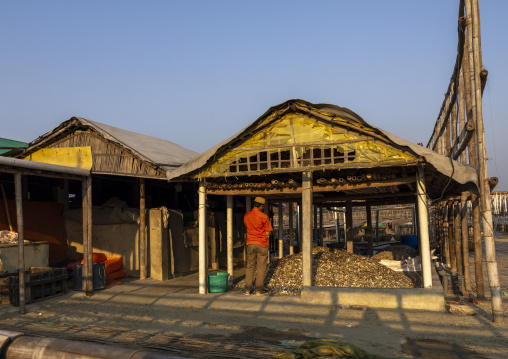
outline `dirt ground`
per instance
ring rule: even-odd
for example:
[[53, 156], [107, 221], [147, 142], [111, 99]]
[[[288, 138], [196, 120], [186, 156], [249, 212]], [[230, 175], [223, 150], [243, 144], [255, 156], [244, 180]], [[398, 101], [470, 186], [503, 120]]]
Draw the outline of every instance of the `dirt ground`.
[[[370, 352], [392, 358], [508, 358], [508, 297], [504, 297], [505, 325], [492, 324], [491, 305], [489, 300], [475, 307], [479, 313], [473, 316], [464, 316], [441, 313], [396, 309], [369, 309], [365, 311], [341, 308], [336, 306], [309, 305], [301, 302], [300, 297], [246, 296], [233, 290], [223, 293], [198, 295], [197, 274], [164, 281], [125, 279], [122, 284], [102, 290], [90, 297], [71, 289], [66, 295], [27, 305], [28, 314], [20, 315], [16, 307], [0, 305], [0, 330], [18, 331], [27, 334], [118, 345], [189, 358], [267, 358], [280, 351], [294, 347], [311, 338], [325, 338], [342, 340], [358, 346]], [[508, 235], [504, 233], [496, 241], [497, 255], [502, 291], [508, 292]], [[243, 271], [235, 271], [237, 281], [241, 279]], [[486, 270], [484, 282], [488, 283]]]

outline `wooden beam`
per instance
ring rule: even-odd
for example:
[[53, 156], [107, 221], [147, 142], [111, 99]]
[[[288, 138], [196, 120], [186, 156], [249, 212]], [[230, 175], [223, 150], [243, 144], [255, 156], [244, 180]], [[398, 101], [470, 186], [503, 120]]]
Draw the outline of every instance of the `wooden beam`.
[[[343, 191], [364, 189], [386, 187], [414, 184], [416, 179], [408, 177], [406, 178], [402, 178], [382, 180], [359, 183], [348, 183], [322, 186], [314, 185], [312, 189], [313, 193]], [[258, 195], [256, 194], [264, 195], [285, 194], [283, 195], [297, 194], [302, 193], [302, 187], [283, 187], [285, 188], [255, 189], [217, 189], [213, 188], [208, 190], [207, 193], [215, 195]], [[396, 193], [390, 193], [391, 197]]]
[[[361, 136], [356, 139], [345, 140], [335, 141], [326, 141], [304, 142], [294, 144], [294, 146], [325, 146], [329, 145], [331, 146], [339, 144], [352, 143], [363, 141], [376, 141], [371, 137]], [[261, 151], [273, 149], [280, 149], [284, 148], [290, 150], [293, 146], [293, 144], [284, 144], [282, 145], [261, 146], [245, 147], [238, 147], [231, 150], [232, 151]], [[383, 145], [386, 145], [386, 142], [383, 142]]]
[[416, 166], [419, 162], [418, 158], [414, 160], [404, 161], [397, 161], [374, 163], [362, 163], [352, 162], [342, 163], [339, 165], [314, 166], [293, 168], [271, 168], [264, 170], [259, 170], [242, 172], [210, 174], [208, 174], [204, 177], [198, 174], [194, 176], [194, 179], [205, 178], [217, 178], [245, 176], [255, 175], [257, 176], [265, 174], [270, 175], [274, 174], [299, 173], [303, 171], [313, 171], [334, 170], [341, 169], [339, 170], [354, 169], [364, 169], [381, 168], [402, 166], [407, 167]]

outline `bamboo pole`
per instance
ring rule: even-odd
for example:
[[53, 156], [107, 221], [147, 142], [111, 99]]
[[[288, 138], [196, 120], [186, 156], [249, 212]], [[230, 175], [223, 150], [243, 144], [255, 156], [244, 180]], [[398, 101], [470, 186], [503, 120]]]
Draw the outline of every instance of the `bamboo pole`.
[[450, 120], [451, 122], [451, 144], [449, 152], [450, 150], [451, 152], [452, 146], [455, 142], [456, 139], [460, 133], [461, 132], [457, 131], [457, 115], [456, 106], [453, 106], [451, 110]]
[[446, 249], [444, 231], [443, 205], [442, 201], [440, 201], [437, 205], [437, 209], [436, 214], [437, 218], [436, 222], [437, 226], [437, 233], [439, 244], [439, 249], [441, 256], [441, 262], [445, 263], [446, 261], [446, 255], [447, 257]]
[[6, 212], [7, 219], [10, 231], [13, 231], [13, 229], [11, 221], [9, 212], [9, 208], [5, 191], [3, 183], [0, 183], [0, 187], [4, 203]]
[[283, 203], [279, 201], [278, 206], [278, 231], [279, 251], [279, 258], [283, 258], [283, 249], [284, 245], [283, 236], [283, 209], [282, 211]]
[[[459, 93], [457, 104], [458, 104], [458, 114], [459, 126], [460, 130], [464, 129], [466, 125], [465, 108], [465, 96], [464, 89], [465, 85], [463, 75], [464, 77], [463, 71], [463, 67], [462, 65], [459, 74], [459, 85], [458, 89]], [[468, 164], [467, 163], [466, 151], [462, 151], [460, 154], [460, 162], [464, 164]], [[462, 64], [464, 63], [464, 55]]]
[[453, 209], [453, 203], [452, 201], [448, 201], [447, 208], [447, 214], [448, 216], [447, 220], [448, 226], [448, 236], [450, 252], [450, 267], [451, 271], [455, 272], [457, 271], [456, 258], [455, 242], [454, 238], [453, 225], [454, 221], [453, 220], [454, 216]]
[[144, 178], [140, 178], [139, 189], [139, 199], [140, 213], [139, 236], [139, 248], [140, 256], [139, 254], [140, 262], [140, 279], [147, 279], [147, 242], [145, 232], [146, 234], [146, 227], [145, 204], [145, 182]]
[[226, 197], [227, 201], [227, 269], [229, 274], [228, 281], [228, 285], [231, 286], [233, 285], [233, 196], [229, 195]]
[[455, 201], [453, 205], [454, 211], [454, 230], [455, 248], [457, 271], [460, 276], [464, 274], [463, 266], [462, 253], [462, 242], [461, 237], [462, 233], [461, 229], [460, 210], [459, 202]]
[[16, 213], [17, 217], [18, 248], [18, 266], [19, 288], [19, 314], [26, 314], [25, 301], [25, 272], [24, 249], [24, 220], [23, 216], [22, 193], [22, 176], [20, 172], [16, 172], [14, 176], [15, 182]]
[[[444, 133], [445, 141], [445, 146], [443, 155], [445, 155], [450, 152], [451, 148], [451, 143], [450, 139], [451, 133], [451, 118], [444, 118], [444, 121], [446, 121], [446, 128]], [[447, 97], [446, 102], [446, 104], [445, 108], [449, 108], [448, 107], [450, 103], [450, 97]]]
[[353, 227], [352, 206], [352, 201], [347, 199], [346, 204], [346, 229], [347, 245], [346, 243], [347, 252], [352, 253], [353, 253]]
[[477, 297], [480, 300], [485, 300], [485, 288], [483, 276], [483, 255], [481, 229], [481, 224], [480, 201], [479, 197], [471, 192], [471, 197], [473, 217], [473, 232], [474, 242], [475, 264], [475, 278]]
[[424, 171], [420, 165], [418, 168], [417, 181], [417, 203], [419, 224], [418, 226], [420, 237], [420, 251], [422, 268], [423, 284], [424, 288], [428, 288], [432, 287], [432, 273], [431, 268], [430, 245], [428, 221], [427, 198]]
[[206, 203], [205, 180], [200, 178], [199, 182], [198, 197], [199, 205], [198, 209], [199, 217], [198, 219], [199, 227], [199, 282], [198, 286], [199, 294], [207, 294], [207, 276], [206, 253]]
[[294, 230], [293, 225], [294, 227], [293, 220], [293, 215], [294, 210], [293, 206], [294, 204], [293, 202], [289, 202], [288, 210], [289, 214], [288, 222], [289, 228], [289, 254], [292, 255], [294, 254]]
[[469, 293], [472, 291], [469, 261], [469, 232], [468, 228], [467, 207], [467, 193], [462, 191], [461, 198], [461, 214], [460, 212], [461, 220], [462, 248], [462, 253], [464, 270], [465, 290]]
[[[471, 192], [471, 197], [473, 221], [473, 233], [475, 260], [475, 278], [477, 299], [481, 300], [485, 299], [482, 261], [483, 255], [481, 231], [480, 206], [478, 196]], [[473, 120], [476, 127], [476, 116], [474, 100], [475, 92], [471, 91], [471, 87], [474, 82], [471, 78], [472, 51], [468, 50], [472, 48], [467, 44], [472, 43], [472, 33], [471, 29], [472, 25], [470, 5], [469, 1], [466, 1], [468, 38], [464, 45], [465, 51], [468, 55], [463, 57], [463, 71], [466, 114], [468, 121]], [[472, 139], [468, 146], [469, 164], [477, 169], [478, 167], [476, 135]]]
[[490, 197], [490, 190], [488, 180], [487, 166], [486, 161], [487, 157], [485, 145], [485, 139], [482, 109], [481, 81], [480, 76], [482, 63], [481, 59], [480, 24], [479, 4], [477, 0], [471, 0], [472, 15], [473, 23], [473, 36], [476, 102], [476, 112], [478, 144], [480, 199], [483, 222], [483, 227], [488, 275], [492, 301], [493, 319], [494, 323], [504, 323], [504, 317], [496, 257]]
[[312, 179], [313, 175], [311, 171], [307, 171], [302, 174], [302, 215], [303, 219], [302, 232], [302, 258], [303, 286], [311, 286], [312, 284], [312, 220], [311, 222], [312, 214], [312, 203], [313, 199], [312, 188]]

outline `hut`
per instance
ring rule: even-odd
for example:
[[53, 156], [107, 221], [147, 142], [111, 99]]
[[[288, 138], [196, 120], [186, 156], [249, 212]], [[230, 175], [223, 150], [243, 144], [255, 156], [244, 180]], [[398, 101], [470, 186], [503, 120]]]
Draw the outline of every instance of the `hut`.
[[429, 200], [460, 193], [465, 190], [477, 191], [477, 174], [473, 169], [373, 126], [349, 109], [329, 104], [313, 104], [303, 100], [294, 99], [270, 108], [256, 120], [238, 133], [193, 159], [177, 169], [168, 173], [169, 181], [199, 181], [199, 244], [200, 258], [199, 293], [207, 293], [206, 280], [207, 271], [205, 227], [207, 196], [226, 196], [228, 219], [227, 234], [228, 254], [228, 271], [233, 278], [232, 248], [234, 241], [231, 221], [235, 197], [246, 197], [246, 210], [250, 210], [250, 200], [252, 196], [261, 195], [267, 197], [270, 203], [297, 202], [301, 203], [301, 215], [303, 266], [303, 286], [311, 286], [313, 221], [317, 221], [316, 210], [312, 216], [312, 208], [322, 206], [346, 206], [347, 251], [353, 251], [353, 229], [352, 206], [364, 206], [367, 212], [367, 223], [372, 223], [370, 206], [384, 204], [417, 203], [420, 246], [423, 268], [424, 287], [431, 287], [431, 268], [427, 208]]
[[[81, 258], [89, 247], [90, 261], [92, 252], [100, 252], [113, 257], [121, 256], [128, 275], [146, 278], [150, 269], [158, 271], [169, 259], [156, 252], [165, 244], [153, 242], [150, 247], [147, 242], [147, 220], [144, 213], [150, 208], [191, 208], [193, 199], [185, 196], [185, 185], [166, 182], [167, 174], [196, 156], [196, 152], [162, 139], [136, 133], [78, 117], [73, 117], [30, 143], [26, 149], [21, 149], [12, 155], [21, 159], [90, 170], [90, 175], [85, 183], [63, 179], [41, 179], [25, 175], [25, 199], [48, 204], [60, 203], [65, 227], [55, 244], [59, 249], [50, 253], [59, 253], [51, 262], [57, 262], [63, 259], [73, 260]], [[167, 272], [160, 275], [167, 278]], [[183, 217], [180, 210], [179, 219]]]

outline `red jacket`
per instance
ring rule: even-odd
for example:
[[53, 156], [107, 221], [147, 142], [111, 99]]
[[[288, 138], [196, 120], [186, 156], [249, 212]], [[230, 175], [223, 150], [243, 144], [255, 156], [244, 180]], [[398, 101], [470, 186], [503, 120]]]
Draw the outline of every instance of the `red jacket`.
[[259, 245], [263, 247], [268, 247], [269, 243], [267, 232], [272, 232], [273, 230], [268, 216], [261, 211], [256, 207], [255, 207], [244, 216], [244, 223], [246, 227], [247, 231], [247, 245], [254, 244]]

